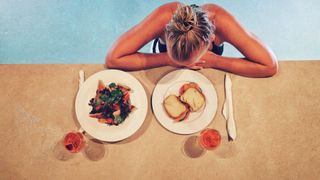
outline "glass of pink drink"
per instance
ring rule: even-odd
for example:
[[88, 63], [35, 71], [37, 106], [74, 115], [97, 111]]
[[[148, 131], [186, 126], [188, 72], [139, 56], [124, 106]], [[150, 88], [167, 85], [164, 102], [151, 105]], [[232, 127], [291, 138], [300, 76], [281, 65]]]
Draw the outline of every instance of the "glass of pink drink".
[[84, 147], [86, 144], [86, 142], [84, 136], [81, 132], [72, 131], [67, 134], [66, 135], [64, 138], [64, 146], [69, 152], [73, 153], [77, 153], [81, 151]]
[[207, 150], [212, 150], [219, 146], [219, 145], [221, 141], [221, 136], [219, 132], [217, 130], [213, 129], [203, 129], [205, 130], [201, 131], [199, 138], [199, 142], [202, 147]]

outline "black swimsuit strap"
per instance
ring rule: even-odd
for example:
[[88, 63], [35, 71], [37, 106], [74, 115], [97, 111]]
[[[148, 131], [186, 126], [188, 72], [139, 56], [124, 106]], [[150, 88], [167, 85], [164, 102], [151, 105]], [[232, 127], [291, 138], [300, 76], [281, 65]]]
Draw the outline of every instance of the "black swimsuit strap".
[[212, 46], [213, 44], [212, 49], [211, 51], [216, 54], [218, 55], [222, 55], [223, 53], [224, 48], [224, 44], [218, 46], [213, 43], [215, 42], [212, 42]]
[[195, 4], [194, 4], [189, 5], [193, 8], [199, 8], [199, 6]]
[[159, 40], [159, 38], [156, 38], [153, 42], [152, 48], [152, 52], [155, 53], [156, 53], [156, 50], [157, 44]]

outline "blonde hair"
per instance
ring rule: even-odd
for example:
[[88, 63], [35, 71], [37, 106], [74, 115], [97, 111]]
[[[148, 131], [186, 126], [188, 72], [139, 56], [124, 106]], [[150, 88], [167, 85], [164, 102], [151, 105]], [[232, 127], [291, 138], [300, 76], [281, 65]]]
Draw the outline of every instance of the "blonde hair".
[[210, 21], [207, 14], [200, 8], [194, 5], [188, 5], [184, 6], [180, 6], [176, 11], [171, 20], [166, 27], [166, 32], [167, 40], [171, 42], [169, 44], [170, 46], [171, 54], [173, 58], [179, 61], [183, 61], [189, 59], [191, 55], [194, 50], [199, 50], [202, 45], [207, 45], [210, 43], [211, 37], [214, 31], [215, 27]]

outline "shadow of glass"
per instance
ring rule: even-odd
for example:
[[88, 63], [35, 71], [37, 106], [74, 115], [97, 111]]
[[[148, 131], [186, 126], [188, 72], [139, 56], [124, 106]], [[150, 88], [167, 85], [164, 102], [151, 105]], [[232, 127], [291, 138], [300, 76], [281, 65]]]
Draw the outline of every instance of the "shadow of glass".
[[198, 138], [198, 136], [189, 136], [191, 137], [187, 137], [183, 142], [182, 147], [182, 151], [184, 155], [190, 158], [198, 158], [204, 155], [206, 151], [199, 143]]
[[[86, 144], [84, 148], [81, 151], [86, 158], [93, 161], [97, 161], [103, 158], [105, 155], [107, 151], [106, 150], [103, 143], [101, 141], [94, 139], [90, 139], [86, 138]], [[61, 140], [54, 144], [52, 151], [53, 157], [58, 160], [63, 161], [67, 161], [73, 158], [77, 153], [72, 153], [65, 148], [64, 143], [62, 138]]]
[[92, 161], [97, 161], [101, 159], [107, 155], [107, 150], [104, 145], [103, 142], [100, 141], [95, 139], [88, 139], [87, 141], [87, 145], [85, 147], [83, 151], [84, 156], [88, 159]]
[[66, 161], [74, 157], [75, 154], [71, 153], [67, 150], [66, 149], [64, 146], [63, 140], [59, 140], [54, 146], [52, 150], [53, 154], [53, 157], [58, 160], [62, 161]]

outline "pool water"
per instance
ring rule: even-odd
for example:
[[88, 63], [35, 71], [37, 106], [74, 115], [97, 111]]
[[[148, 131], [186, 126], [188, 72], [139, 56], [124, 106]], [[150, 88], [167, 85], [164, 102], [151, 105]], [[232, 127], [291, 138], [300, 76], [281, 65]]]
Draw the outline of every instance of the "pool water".
[[[142, 0], [100, 0], [96, 1], [84, 0], [50, 0], [0, 0], [0, 63], [18, 64], [47, 63], [80, 63], [99, 64], [104, 63], [104, 58], [107, 51], [118, 37], [132, 26], [138, 23], [155, 8], [162, 4], [171, 1], [163, 0], [152, 1]], [[201, 4], [209, 2], [221, 5], [233, 14], [245, 27], [263, 40], [275, 53], [279, 60], [320, 60], [320, 23], [318, 19], [320, 15], [320, 1], [315, 0], [303, 1], [299, 0], [265, 1], [252, 1], [248, 0], [236, 1], [227, 0], [207, 1], [200, 0], [196, 1], [181, 1], [188, 4]], [[226, 44], [224, 55], [229, 56], [242, 56], [231, 46]], [[141, 51], [147, 52], [151, 48], [149, 43]]]

